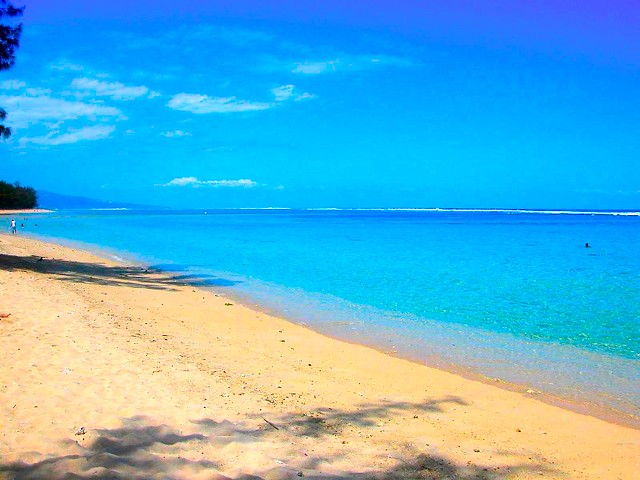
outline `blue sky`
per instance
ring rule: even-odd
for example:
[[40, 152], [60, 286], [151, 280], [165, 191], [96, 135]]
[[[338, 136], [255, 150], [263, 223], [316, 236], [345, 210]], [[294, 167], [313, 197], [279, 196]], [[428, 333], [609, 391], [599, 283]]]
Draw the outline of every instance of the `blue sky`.
[[26, 3], [23, 38], [14, 69], [0, 73], [0, 103], [8, 112], [14, 136], [0, 145], [0, 177], [50, 191], [112, 200], [181, 207], [462, 207], [640, 209], [640, 59], [640, 9], [629, 2], [538, 2], [404, 1], [340, 2], [272, 1], [104, 2], [34, 0]]

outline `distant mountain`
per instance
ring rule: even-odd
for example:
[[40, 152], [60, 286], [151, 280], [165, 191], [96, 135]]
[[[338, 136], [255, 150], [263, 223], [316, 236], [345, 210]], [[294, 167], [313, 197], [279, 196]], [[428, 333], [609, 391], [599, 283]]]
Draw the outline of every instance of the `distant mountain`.
[[59, 210], [60, 209], [114, 209], [118, 208], [137, 209], [154, 209], [158, 207], [114, 201], [105, 201], [86, 197], [66, 195], [42, 190], [37, 190], [39, 208]]

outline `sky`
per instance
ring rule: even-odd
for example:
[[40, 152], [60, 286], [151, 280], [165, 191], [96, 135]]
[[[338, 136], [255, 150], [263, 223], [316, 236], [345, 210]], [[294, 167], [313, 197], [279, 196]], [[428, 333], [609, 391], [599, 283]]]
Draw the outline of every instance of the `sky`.
[[13, 137], [0, 143], [0, 179], [49, 191], [106, 200], [183, 208], [300, 207], [423, 207], [640, 209], [640, 5], [629, 1], [584, 1], [456, 0], [437, 2], [410, 0], [333, 1], [283, 0], [262, 1], [26, 0], [24, 29], [14, 68], [0, 73], [0, 105], [7, 110]]

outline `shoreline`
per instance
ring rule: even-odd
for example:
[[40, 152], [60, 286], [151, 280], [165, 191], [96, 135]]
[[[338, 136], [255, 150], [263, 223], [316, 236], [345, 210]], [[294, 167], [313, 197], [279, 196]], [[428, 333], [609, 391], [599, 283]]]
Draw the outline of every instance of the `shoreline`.
[[9, 209], [0, 209], [0, 216], [8, 216], [22, 214], [46, 213], [52, 213], [54, 210], [43, 209], [38, 208], [34, 209], [17, 209], [13, 210]]
[[[204, 478], [204, 470], [221, 472], [216, 478], [234, 478], [249, 472], [261, 478], [297, 478], [298, 474], [349, 478], [381, 472], [394, 478], [418, 478], [430, 471], [432, 478], [470, 478], [473, 474], [496, 478], [634, 478], [640, 453], [640, 432], [543, 403], [538, 398], [381, 353], [371, 348], [336, 340], [299, 325], [243, 306], [207, 289], [201, 290], [169, 275], [116, 264], [87, 252], [23, 237], [0, 235], [2, 308], [12, 307], [11, 318], [0, 320], [0, 345], [7, 356], [0, 393], [2, 422], [13, 435], [0, 438], [1, 474], [29, 471], [33, 474], [57, 479], [70, 472], [97, 473], [80, 464], [90, 459], [93, 467], [127, 472], [126, 468], [157, 468], [145, 479], [181, 471], [187, 478]], [[137, 446], [132, 459], [130, 450], [103, 447], [123, 440], [122, 429], [155, 439]], [[128, 460], [114, 465], [103, 461], [104, 453]], [[89, 433], [76, 435], [83, 427]]]
[[[318, 334], [336, 341], [355, 346], [370, 348], [388, 356], [408, 361], [417, 365], [446, 372], [466, 379], [525, 395], [533, 399], [577, 413], [594, 417], [621, 426], [640, 430], [640, 416], [631, 414], [608, 405], [582, 397], [571, 397], [542, 390], [526, 383], [513, 382], [484, 374], [468, 366], [457, 364], [442, 358], [436, 354], [430, 355], [426, 360], [410, 354], [378, 345], [373, 342], [362, 342], [324, 331], [320, 327], [298, 320], [282, 311], [266, 307], [252, 302], [249, 296], [237, 295], [215, 287], [201, 286], [202, 289], [212, 291], [257, 312], [285, 320], [290, 323], [310, 330]], [[171, 274], [171, 272], [159, 269], [159, 272]], [[100, 251], [95, 252], [100, 257]]]
[[[436, 354], [429, 355], [427, 359], [378, 345], [373, 341], [368, 342], [355, 340], [324, 330], [320, 326], [301, 321], [283, 311], [255, 303], [249, 295], [235, 294], [219, 287], [199, 284], [195, 287], [215, 294], [253, 311], [296, 325], [333, 340], [351, 345], [373, 349], [385, 355], [411, 362], [417, 365], [450, 373], [468, 380], [474, 381], [524, 395], [541, 402], [621, 426], [640, 430], [640, 415], [635, 415], [600, 402], [588, 399], [586, 395], [572, 397], [547, 391], [526, 383], [514, 382], [491, 376], [471, 367], [455, 363], [445, 359]], [[29, 232], [24, 232], [26, 238], [86, 252], [108, 262], [115, 262], [124, 266], [128, 265], [153, 270], [159, 274], [175, 278], [185, 272], [166, 270], [153, 267], [137, 257], [134, 252], [123, 253], [95, 244], [89, 244], [79, 241], [60, 239], [45, 236], [41, 239]], [[187, 281], [184, 286], [192, 286]]]

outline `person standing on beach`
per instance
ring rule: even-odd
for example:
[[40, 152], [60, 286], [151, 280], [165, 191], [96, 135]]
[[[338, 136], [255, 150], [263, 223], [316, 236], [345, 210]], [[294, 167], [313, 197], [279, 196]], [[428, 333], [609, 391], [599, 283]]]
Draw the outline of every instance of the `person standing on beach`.
[[10, 227], [12, 234], [16, 234], [16, 224], [15, 219], [12, 219], [10, 223]]

